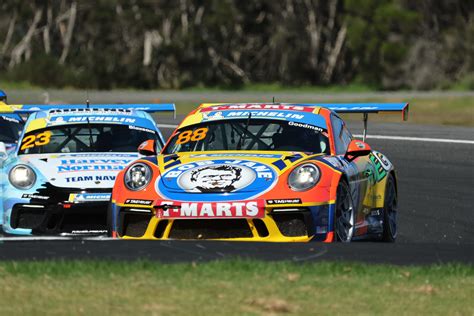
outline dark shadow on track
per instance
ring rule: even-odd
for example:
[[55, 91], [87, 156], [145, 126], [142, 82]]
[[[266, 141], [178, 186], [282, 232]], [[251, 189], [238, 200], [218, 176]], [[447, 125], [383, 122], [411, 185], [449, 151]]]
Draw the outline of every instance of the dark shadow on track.
[[241, 258], [269, 261], [315, 262], [320, 261], [339, 261], [392, 264], [397, 265], [417, 265], [455, 263], [474, 264], [474, 244], [440, 244], [426, 243], [412, 244], [356, 243], [348, 244], [292, 243], [230, 242], [210, 241], [141, 241], [111, 240], [103, 241], [81, 240], [61, 241], [8, 241], [0, 244], [0, 260], [26, 260], [33, 261], [52, 260], [91, 259], [132, 261], [137, 260], [150, 260], [165, 263], [190, 262], [200, 262]]

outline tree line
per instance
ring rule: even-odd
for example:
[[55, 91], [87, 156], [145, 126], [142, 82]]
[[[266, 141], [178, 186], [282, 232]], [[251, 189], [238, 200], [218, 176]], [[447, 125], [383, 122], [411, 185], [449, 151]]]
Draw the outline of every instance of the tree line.
[[27, 81], [39, 86], [91, 88], [106, 89], [128, 87], [148, 89], [155, 88], [182, 88], [196, 86], [218, 86], [237, 88], [245, 84], [262, 83], [278, 83], [289, 86], [310, 85], [342, 85], [358, 83], [381, 89], [430, 89], [447, 87], [456, 82], [467, 80], [474, 90], [474, 1], [458, 0], [246, 0], [177, 0], [173, 1], [105, 0], [87, 1], [65, 0], [39, 0], [33, 1], [3, 0], [0, 5], [0, 80]]

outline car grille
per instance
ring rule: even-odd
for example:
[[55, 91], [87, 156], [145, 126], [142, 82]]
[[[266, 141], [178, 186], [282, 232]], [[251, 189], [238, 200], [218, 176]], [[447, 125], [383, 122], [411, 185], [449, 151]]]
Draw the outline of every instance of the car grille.
[[11, 222], [11, 227], [15, 229], [20, 228], [31, 229], [41, 225], [45, 217], [45, 210], [38, 208], [30, 208], [22, 207], [19, 205], [15, 205], [12, 211]]
[[294, 212], [296, 213], [276, 213], [272, 214], [272, 216], [277, 225], [278, 228], [283, 235], [289, 237], [305, 236], [308, 235], [307, 225], [306, 223], [304, 214]]
[[144, 235], [148, 226], [149, 222], [151, 218], [151, 214], [129, 213], [123, 212], [123, 228], [122, 235], [133, 237], [140, 237]]
[[49, 234], [72, 233], [90, 233], [99, 232], [104, 233], [107, 228], [106, 224], [107, 216], [107, 203], [89, 203], [85, 206], [80, 204], [71, 206], [71, 208], [63, 210], [61, 206], [47, 206], [43, 208], [33, 208], [22, 205], [15, 205], [12, 210], [11, 219], [11, 224], [12, 228], [32, 229], [34, 234]]
[[194, 220], [190, 219], [188, 220], [175, 220], [172, 225], [169, 238], [176, 239], [207, 239], [230, 238], [248, 238], [253, 237], [251, 230], [246, 219], [204, 219]]

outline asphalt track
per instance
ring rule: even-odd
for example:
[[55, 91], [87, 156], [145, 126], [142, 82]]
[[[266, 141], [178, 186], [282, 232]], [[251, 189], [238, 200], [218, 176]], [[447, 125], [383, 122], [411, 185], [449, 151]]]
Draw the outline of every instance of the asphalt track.
[[[97, 258], [115, 260], [125, 260], [148, 259], [163, 262], [179, 262], [202, 261], [239, 257], [267, 260], [316, 261], [324, 260], [341, 261], [339, 260], [399, 264], [430, 264], [454, 262], [474, 263], [474, 158], [474, 145], [470, 143], [461, 143], [414, 141], [400, 140], [396, 136], [411, 137], [451, 139], [474, 141], [474, 128], [417, 125], [408, 123], [382, 123], [370, 122], [369, 127], [369, 134], [376, 135], [395, 136], [395, 139], [367, 139], [370, 145], [388, 156], [397, 168], [399, 181], [399, 235], [396, 244], [386, 244], [374, 242], [364, 242], [347, 245], [311, 243], [307, 244], [243, 243], [192, 241], [114, 241], [82, 240], [46, 241], [3, 241], [0, 245], [0, 260], [88, 259]], [[173, 125], [180, 121], [181, 117], [176, 120], [161, 116], [156, 118], [160, 124]], [[361, 124], [357, 122], [348, 122], [354, 134], [361, 134]], [[163, 128], [166, 137], [170, 134], [171, 128]]]

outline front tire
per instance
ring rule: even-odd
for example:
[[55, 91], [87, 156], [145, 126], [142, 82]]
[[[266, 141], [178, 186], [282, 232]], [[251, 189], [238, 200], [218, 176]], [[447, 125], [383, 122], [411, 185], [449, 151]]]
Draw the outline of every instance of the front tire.
[[112, 202], [110, 201], [108, 205], [107, 212], [107, 236], [109, 237], [113, 237], [113, 223], [112, 206]]
[[350, 191], [349, 185], [345, 181], [341, 181], [338, 186], [337, 190], [336, 205], [334, 227], [334, 232], [335, 236], [334, 240], [337, 242], [351, 242], [355, 229], [355, 210], [353, 200]]
[[398, 200], [397, 193], [394, 176], [391, 173], [388, 178], [385, 193], [385, 197], [383, 213], [384, 220], [383, 225], [383, 232], [382, 241], [387, 242], [395, 242], [397, 235], [397, 220]]

